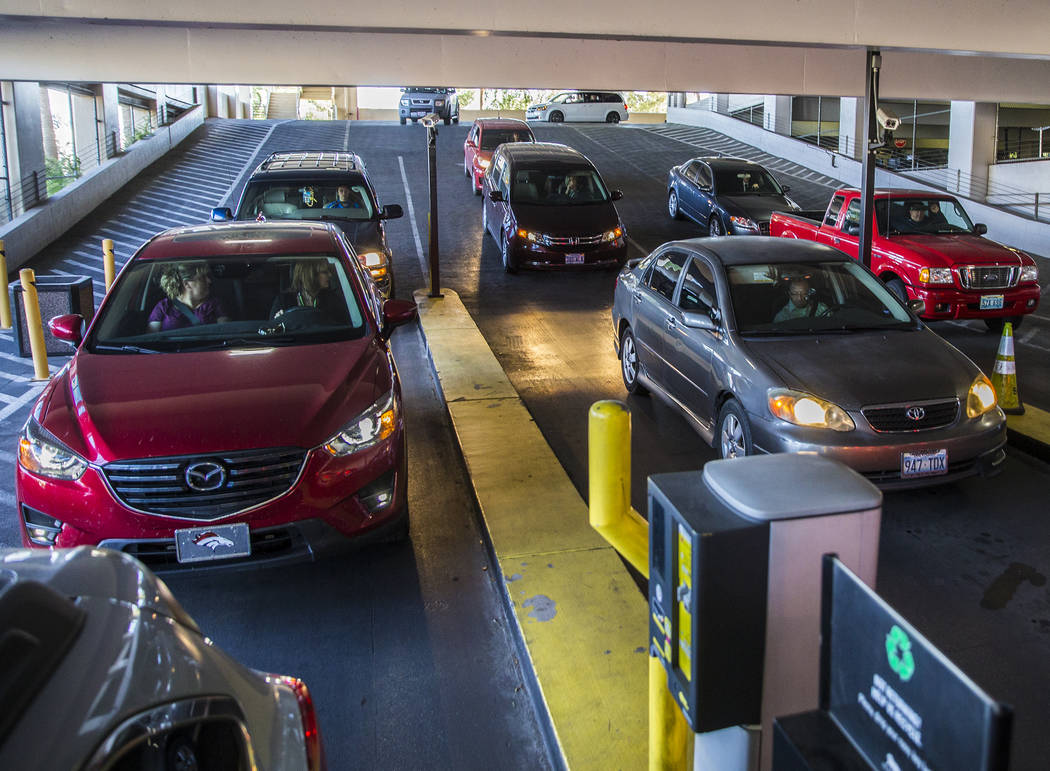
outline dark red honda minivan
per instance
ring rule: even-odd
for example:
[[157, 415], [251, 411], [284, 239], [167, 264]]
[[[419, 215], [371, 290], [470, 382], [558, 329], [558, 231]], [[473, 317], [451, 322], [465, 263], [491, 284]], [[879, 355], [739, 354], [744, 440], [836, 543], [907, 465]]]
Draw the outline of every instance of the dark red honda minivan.
[[77, 352], [42, 392], [20, 437], [15, 492], [24, 545], [37, 547], [99, 545], [127, 552], [156, 568], [299, 558], [348, 539], [407, 536], [406, 459], [400, 385], [387, 341], [394, 327], [415, 318], [414, 303], [383, 298], [339, 229], [329, 224], [280, 222], [211, 225], [173, 229], [153, 237], [128, 261], [88, 327], [80, 316], [61, 316], [49, 322], [53, 334], [77, 346]]

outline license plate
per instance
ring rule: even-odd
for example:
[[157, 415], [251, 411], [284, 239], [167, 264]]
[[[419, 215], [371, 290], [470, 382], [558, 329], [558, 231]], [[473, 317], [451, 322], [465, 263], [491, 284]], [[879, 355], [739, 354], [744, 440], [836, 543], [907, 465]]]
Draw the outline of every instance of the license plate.
[[947, 449], [942, 449], [921, 454], [903, 453], [901, 459], [901, 478], [907, 478], [938, 475], [947, 473]]
[[584, 254], [580, 253], [571, 253], [566, 255], [565, 260], [565, 264], [584, 264]]
[[175, 530], [177, 559], [180, 564], [249, 556], [251, 552], [250, 534], [248, 525], [244, 523], [228, 524]]
[[1004, 295], [998, 294], [1000, 295], [987, 295], [981, 296], [979, 308], [983, 310], [1002, 309], [1004, 305]]
[[410, 116], [411, 117], [422, 117], [429, 114], [425, 111], [412, 110]]

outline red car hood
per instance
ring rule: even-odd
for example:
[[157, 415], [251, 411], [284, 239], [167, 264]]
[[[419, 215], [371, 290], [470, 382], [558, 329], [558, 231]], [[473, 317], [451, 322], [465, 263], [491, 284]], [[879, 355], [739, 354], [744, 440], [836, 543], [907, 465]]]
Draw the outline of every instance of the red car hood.
[[112, 460], [274, 447], [313, 447], [326, 440], [392, 385], [386, 355], [372, 337], [354, 341], [269, 349], [145, 355], [103, 355], [80, 352], [54, 385], [42, 425], [91, 462], [104, 463]]
[[994, 264], [1014, 266], [1022, 264], [1032, 264], [1029, 260], [1023, 259], [1017, 251], [980, 236], [947, 235], [909, 235], [893, 236], [884, 240], [896, 251], [907, 251], [931, 267], [950, 267], [963, 264], [986, 265]]

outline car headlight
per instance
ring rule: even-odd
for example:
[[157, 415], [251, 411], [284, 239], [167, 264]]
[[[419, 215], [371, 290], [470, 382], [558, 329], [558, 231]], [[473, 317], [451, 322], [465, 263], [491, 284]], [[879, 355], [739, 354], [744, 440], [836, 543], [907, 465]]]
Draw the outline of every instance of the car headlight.
[[527, 240], [534, 243], [540, 243], [542, 244], [547, 242], [547, 236], [541, 233], [532, 231], [528, 231], [524, 229], [517, 229], [517, 235], [519, 238]]
[[967, 417], [972, 418], [977, 418], [995, 408], [997, 404], [997, 396], [991, 381], [981, 372], [972, 383], [967, 394], [966, 405]]
[[324, 444], [324, 449], [335, 457], [343, 457], [370, 447], [389, 437], [395, 430], [397, 419], [397, 409], [393, 388], [351, 421]]
[[386, 275], [388, 268], [388, 259], [384, 253], [376, 251], [371, 251], [358, 254], [359, 263], [368, 270], [374, 278], [379, 278]]
[[1024, 283], [1027, 282], [1038, 282], [1038, 267], [1034, 265], [1029, 266], [1022, 266], [1021, 273], [1020, 282]]
[[433, 103], [435, 107], [440, 107], [444, 106], [444, 101], [442, 100], [437, 100]]
[[478, 162], [481, 169], [487, 169], [491, 165], [491, 161], [487, 159], [478, 159]]
[[730, 216], [730, 222], [738, 228], [745, 230], [751, 230], [757, 232], [760, 230], [758, 223], [751, 219], [744, 217]]
[[773, 416], [796, 425], [817, 428], [826, 428], [842, 432], [855, 430], [855, 423], [845, 410], [834, 404], [808, 393], [785, 389], [770, 389], [767, 393], [769, 410]]
[[405, 98], [400, 100], [400, 104], [407, 107], [410, 103], [409, 99]]
[[919, 275], [919, 282], [926, 284], [953, 284], [953, 279], [951, 268], [921, 268]]
[[74, 481], [80, 478], [88, 466], [88, 462], [74, 452], [56, 437], [41, 426], [34, 418], [30, 418], [23, 431], [19, 443], [19, 462], [26, 470], [38, 475], [51, 478]]
[[539, 105], [534, 108], [538, 111], [545, 111], [548, 109], [548, 105]]
[[622, 227], [617, 227], [612, 230], [605, 232], [602, 237], [602, 242], [609, 242], [614, 241], [618, 239], [623, 235], [623, 231]]

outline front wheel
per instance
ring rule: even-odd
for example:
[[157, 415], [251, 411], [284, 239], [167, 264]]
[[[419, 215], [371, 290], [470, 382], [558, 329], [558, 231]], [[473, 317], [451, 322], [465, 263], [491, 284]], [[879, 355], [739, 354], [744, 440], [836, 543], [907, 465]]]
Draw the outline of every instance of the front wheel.
[[899, 300], [903, 303], [908, 303], [908, 298], [906, 288], [902, 280], [896, 278], [886, 280], [885, 284], [887, 289]]
[[672, 188], [669, 192], [668, 199], [668, 212], [672, 219], [679, 220], [683, 218], [679, 207], [679, 203], [676, 191]]
[[443, 119], [444, 126], [445, 125], [446, 126], [450, 125], [451, 121], [451, 119], [447, 117]]
[[[464, 175], [469, 178], [471, 177], [470, 163], [465, 156], [464, 163]], [[472, 183], [473, 185], [473, 180]]]
[[451, 120], [454, 124], [458, 125], [460, 121], [460, 119], [458, 115], [457, 115]]
[[400, 125], [406, 125], [408, 120], [404, 117], [400, 117], [399, 119]]
[[721, 221], [716, 214], [710, 218], [708, 225], [708, 236], [716, 237], [724, 235], [724, 230]]
[[617, 112], [610, 112], [606, 117], [606, 122], [611, 124], [620, 123], [620, 117]]
[[564, 118], [563, 114], [559, 111], [554, 111], [550, 113], [549, 122], [553, 122], [558, 123], [563, 122]]
[[504, 269], [507, 274], [515, 274], [517, 271], [517, 266], [510, 248], [508, 239], [505, 235], [501, 240], [501, 256]]
[[725, 459], [743, 457], [754, 454], [749, 422], [740, 403], [734, 399], [730, 399], [723, 406], [719, 413], [718, 428], [716, 435], [717, 449], [721, 458]]
[[636, 342], [629, 328], [624, 331], [621, 341], [620, 352], [621, 373], [625, 387], [629, 394], [635, 394], [642, 395], [648, 393], [647, 389], [639, 383], [638, 377], [639, 373], [639, 365]]
[[1013, 330], [1016, 331], [1022, 324], [1024, 317], [1022, 316], [990, 318], [984, 320], [986, 326], [989, 331], [997, 334], [1001, 334], [1003, 330], [1005, 322], [1011, 322]]

